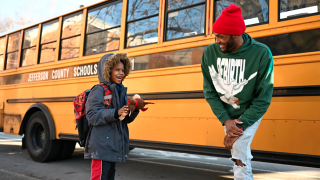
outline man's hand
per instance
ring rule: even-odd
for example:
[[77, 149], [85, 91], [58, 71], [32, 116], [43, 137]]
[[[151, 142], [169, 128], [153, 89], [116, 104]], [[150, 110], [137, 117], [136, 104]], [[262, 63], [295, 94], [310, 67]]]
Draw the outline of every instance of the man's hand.
[[238, 136], [243, 135], [243, 131], [239, 129], [236, 125], [236, 124], [240, 124], [244, 123], [240, 121], [237, 119], [233, 120], [231, 119], [227, 119], [229, 120], [225, 121], [226, 130], [227, 136], [232, 137], [240, 137]]
[[224, 144], [226, 148], [230, 151], [231, 150], [234, 143], [239, 137], [241, 135], [243, 135], [243, 131], [236, 126], [236, 124], [242, 124], [242, 122], [237, 119], [233, 120], [229, 119], [224, 123], [226, 127], [226, 133], [227, 133], [224, 139]]
[[230, 151], [231, 150], [234, 143], [239, 137], [240, 136], [234, 137], [229, 137], [227, 134], [224, 139], [224, 144], [226, 148]]

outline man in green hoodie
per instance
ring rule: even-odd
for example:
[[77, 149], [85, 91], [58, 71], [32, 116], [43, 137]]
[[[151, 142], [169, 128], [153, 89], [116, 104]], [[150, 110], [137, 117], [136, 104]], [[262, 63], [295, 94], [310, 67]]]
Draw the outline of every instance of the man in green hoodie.
[[273, 90], [273, 58], [270, 49], [264, 44], [257, 42], [245, 33], [246, 26], [241, 15], [241, 9], [232, 3], [229, 7], [225, 8], [220, 16], [213, 25], [213, 29], [216, 39], [216, 43], [209, 45], [204, 51], [202, 58], [201, 66], [204, 80], [203, 88], [205, 97], [215, 115], [225, 127], [225, 131], [226, 135], [224, 141], [226, 148], [231, 151], [232, 158], [231, 159], [234, 163], [233, 171], [235, 179], [253, 179], [251, 164], [252, 155], [251, 154], [250, 145], [263, 116], [267, 110], [271, 101]]

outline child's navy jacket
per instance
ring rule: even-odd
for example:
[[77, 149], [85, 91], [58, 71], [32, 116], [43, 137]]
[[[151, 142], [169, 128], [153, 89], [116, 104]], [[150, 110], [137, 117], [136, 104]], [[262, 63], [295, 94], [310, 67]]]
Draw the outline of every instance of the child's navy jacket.
[[[116, 89], [115, 84], [110, 82], [105, 81], [103, 74], [104, 66], [106, 60], [114, 54], [105, 54], [101, 59], [98, 65], [98, 74], [99, 82], [102, 82], [106, 84], [112, 92], [112, 100], [110, 105], [108, 109], [105, 109], [104, 102], [104, 90], [102, 86], [95, 86], [90, 93], [87, 100], [85, 108], [86, 108], [86, 116], [89, 123], [93, 125], [91, 132], [88, 137], [87, 152], [84, 153], [84, 159], [97, 159], [105, 161], [116, 162], [124, 162], [128, 155], [129, 149], [129, 133], [127, 124], [132, 122], [136, 117], [140, 111], [136, 110], [131, 113], [130, 117], [127, 115], [123, 121], [121, 121], [117, 118], [115, 118], [115, 114], [120, 108], [120, 101], [119, 97], [123, 97], [123, 94], [119, 96]], [[126, 92], [127, 92], [127, 88], [119, 93], [125, 93], [125, 103], [128, 100]], [[108, 60], [116, 60], [112, 58]]]

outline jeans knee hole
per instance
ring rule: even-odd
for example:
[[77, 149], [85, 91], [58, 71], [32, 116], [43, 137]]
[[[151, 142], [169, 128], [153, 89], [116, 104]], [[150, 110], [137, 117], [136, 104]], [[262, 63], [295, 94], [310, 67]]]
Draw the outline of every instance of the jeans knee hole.
[[231, 159], [234, 161], [235, 165], [240, 167], [244, 167], [247, 165], [244, 163], [243, 162], [241, 159]]

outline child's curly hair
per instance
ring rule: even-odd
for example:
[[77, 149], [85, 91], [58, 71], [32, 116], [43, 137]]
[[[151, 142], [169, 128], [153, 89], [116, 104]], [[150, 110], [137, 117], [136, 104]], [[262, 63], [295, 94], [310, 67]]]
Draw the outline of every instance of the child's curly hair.
[[111, 68], [117, 64], [117, 63], [121, 62], [120, 60], [126, 61], [125, 62], [125, 67], [124, 72], [125, 76], [124, 78], [129, 75], [132, 66], [127, 55], [127, 53], [117, 53], [109, 57], [105, 63], [104, 70], [103, 74], [106, 81], [109, 82], [110, 80], [110, 78]]

